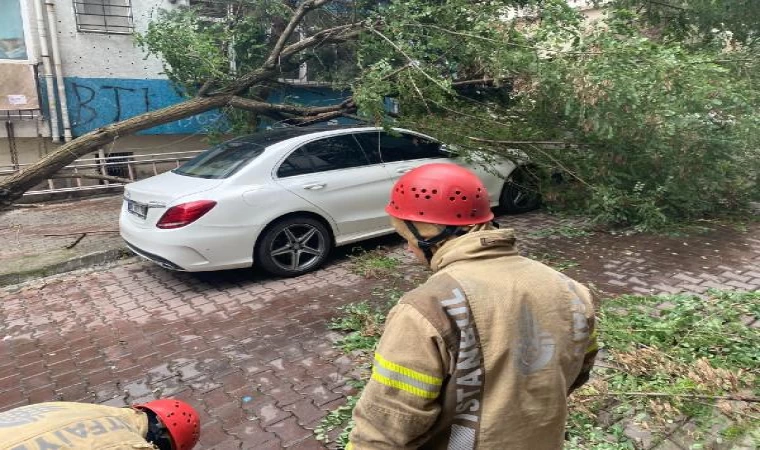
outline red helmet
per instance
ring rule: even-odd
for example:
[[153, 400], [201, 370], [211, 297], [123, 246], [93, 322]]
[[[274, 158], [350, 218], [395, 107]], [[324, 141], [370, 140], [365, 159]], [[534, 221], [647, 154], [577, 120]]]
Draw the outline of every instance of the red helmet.
[[171, 437], [174, 450], [191, 450], [197, 443], [200, 436], [200, 424], [199, 415], [195, 409], [187, 403], [176, 399], [159, 399], [142, 404], [134, 405], [135, 409], [148, 410], [154, 413], [166, 427]]
[[434, 163], [418, 167], [404, 174], [396, 183], [391, 193], [391, 199], [385, 210], [388, 214], [399, 219], [443, 225], [463, 226], [490, 222], [494, 216], [490, 207], [489, 197], [485, 187], [479, 178], [473, 172], [454, 164]]

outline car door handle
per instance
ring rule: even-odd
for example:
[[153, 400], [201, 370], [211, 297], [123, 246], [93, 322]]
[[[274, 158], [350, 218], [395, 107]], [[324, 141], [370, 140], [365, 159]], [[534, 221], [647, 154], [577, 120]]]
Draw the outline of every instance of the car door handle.
[[326, 185], [326, 183], [310, 183], [312, 184], [307, 184], [302, 186], [303, 189], [310, 190], [318, 190], [324, 188]]
[[412, 170], [414, 168], [410, 167], [404, 167], [402, 168], [398, 168], [396, 171], [397, 173], [402, 174], [406, 173]]

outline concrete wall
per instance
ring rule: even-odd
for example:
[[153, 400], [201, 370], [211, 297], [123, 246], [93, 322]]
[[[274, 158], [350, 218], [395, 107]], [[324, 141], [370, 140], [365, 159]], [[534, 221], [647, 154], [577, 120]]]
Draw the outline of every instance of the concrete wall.
[[[58, 38], [63, 58], [64, 77], [97, 78], [147, 79], [166, 78], [161, 75], [162, 67], [161, 61], [154, 57], [149, 57], [141, 50], [134, 46], [134, 35], [109, 34], [78, 32], [72, 0], [55, 0], [58, 23]], [[145, 31], [152, 17], [160, 8], [171, 9], [176, 7], [166, 0], [131, 0], [133, 18], [136, 32]]]

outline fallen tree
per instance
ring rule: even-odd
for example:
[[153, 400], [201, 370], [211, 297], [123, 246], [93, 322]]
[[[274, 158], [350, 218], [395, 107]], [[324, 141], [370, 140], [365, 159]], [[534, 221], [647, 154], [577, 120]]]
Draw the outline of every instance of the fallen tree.
[[[261, 116], [296, 126], [343, 116], [359, 117], [369, 123], [404, 126], [428, 133], [466, 153], [472, 149], [507, 157], [520, 148], [533, 165], [550, 170], [563, 184], [544, 184], [544, 200], [554, 207], [583, 212], [597, 222], [653, 229], [678, 221], [711, 217], [745, 209], [750, 200], [757, 199], [760, 156], [758, 67], [757, 2], [742, 2], [747, 14], [722, 7], [731, 2], [614, 0], [603, 24], [589, 23], [564, 0], [407, 0], [403, 1], [337, 0], [239, 0], [214, 2], [229, 13], [221, 20], [207, 21], [199, 11], [182, 7], [159, 15], [137, 42], [163, 61], [166, 75], [192, 97], [185, 102], [103, 127], [81, 136], [26, 170], [0, 182], [0, 205], [9, 205], [30, 188], [78, 157], [122, 136], [205, 111], [222, 107], [234, 134], [252, 132]], [[307, 63], [310, 80], [332, 86], [338, 94], [323, 106], [306, 107], [284, 100], [278, 105], [266, 101], [272, 91], [298, 76]], [[533, 5], [527, 15], [515, 15], [510, 7]], [[676, 13], [678, 28], [657, 20]]]
[[222, 107], [229, 106], [265, 114], [284, 114], [297, 117], [302, 121], [327, 119], [355, 111], [355, 105], [350, 101], [327, 107], [306, 107], [268, 103], [239, 96], [258, 83], [277, 78], [283, 64], [287, 64], [292, 58], [313, 47], [355, 39], [363, 28], [358, 24], [350, 23], [319, 31], [307, 39], [286, 45], [295, 30], [302, 22], [308, 13], [327, 4], [331, 0], [305, 0], [294, 10], [287, 25], [278, 36], [267, 57], [259, 67], [240, 76], [214, 92], [199, 91], [197, 96], [171, 106], [148, 112], [93, 130], [61, 146], [55, 151], [23, 170], [0, 181], [0, 207], [8, 207], [28, 190], [47, 178], [53, 178], [58, 171], [78, 158], [96, 150], [120, 137]]

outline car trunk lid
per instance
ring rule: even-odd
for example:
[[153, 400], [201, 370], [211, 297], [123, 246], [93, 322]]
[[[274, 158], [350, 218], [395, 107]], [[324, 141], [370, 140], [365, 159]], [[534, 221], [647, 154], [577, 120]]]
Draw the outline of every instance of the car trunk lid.
[[124, 196], [129, 219], [136, 225], [145, 228], [153, 227], [170, 206], [177, 203], [179, 199], [213, 189], [220, 185], [223, 180], [219, 179], [210, 179], [181, 175], [171, 172], [167, 172], [156, 176], [126, 185]]

